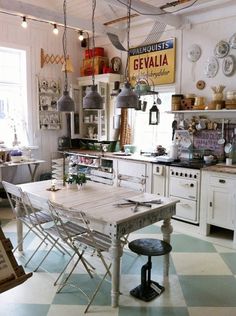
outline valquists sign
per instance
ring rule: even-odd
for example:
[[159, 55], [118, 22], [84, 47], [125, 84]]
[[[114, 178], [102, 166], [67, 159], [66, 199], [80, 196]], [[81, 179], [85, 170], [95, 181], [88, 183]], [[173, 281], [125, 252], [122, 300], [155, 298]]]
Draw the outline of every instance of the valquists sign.
[[129, 71], [131, 83], [134, 86], [137, 81], [143, 78], [147, 79], [150, 85], [157, 85], [174, 83], [175, 79], [175, 38], [170, 39], [153, 44], [143, 46], [130, 49], [129, 52]]

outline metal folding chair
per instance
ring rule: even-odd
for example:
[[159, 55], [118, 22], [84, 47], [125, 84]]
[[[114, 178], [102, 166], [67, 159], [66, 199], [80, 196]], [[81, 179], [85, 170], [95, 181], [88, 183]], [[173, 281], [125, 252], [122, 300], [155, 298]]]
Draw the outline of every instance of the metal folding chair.
[[[62, 224], [66, 227], [67, 234], [64, 233], [64, 229], [58, 228], [58, 223], [59, 219], [51, 214], [48, 209], [48, 205], [47, 201], [44, 201], [36, 195], [29, 193], [23, 193], [23, 202], [26, 208], [30, 208], [31, 211], [34, 212], [36, 218], [38, 221], [38, 213], [33, 210], [40, 208], [46, 209], [49, 216], [51, 220], [51, 225], [47, 226], [41, 225], [39, 221], [38, 224], [42, 230], [46, 239], [47, 237], [51, 242], [51, 246], [43, 257], [34, 271], [37, 271], [42, 264], [48, 256], [54, 247], [63, 249], [70, 257], [68, 262], [61, 272], [57, 279], [54, 283], [55, 286], [58, 280], [63, 273], [74, 257], [75, 253], [72, 254], [68, 251], [71, 249], [65, 246], [68, 245], [67, 240], [80, 234], [84, 233], [85, 229], [83, 227], [71, 222], [67, 220]], [[90, 268], [93, 268], [90, 264], [84, 262], [84, 265], [89, 274], [90, 272]], [[35, 254], [34, 252], [31, 257], [32, 258]], [[88, 269], [88, 264], [90, 267]]]
[[[105, 272], [99, 283], [96, 288], [92, 296], [90, 298], [79, 286], [78, 288], [88, 299], [88, 304], [84, 312], [85, 313], [87, 312], [102, 284], [108, 275], [111, 276], [110, 270], [111, 264], [107, 262], [103, 254], [104, 252], [108, 252], [111, 245], [111, 240], [110, 236], [104, 234], [92, 229], [90, 221], [87, 217], [84, 212], [71, 208], [65, 208], [53, 202], [49, 201], [49, 207], [51, 211], [53, 217], [58, 218], [58, 221], [55, 223], [60, 230], [64, 230], [64, 234], [67, 235], [68, 233], [64, 223], [65, 220], [68, 220], [80, 223], [80, 225], [83, 225], [85, 232], [81, 234], [71, 238], [67, 239], [68, 244], [75, 252], [79, 254], [79, 258], [73, 267], [57, 289], [57, 293], [61, 292], [62, 289], [67, 285], [69, 285], [68, 281], [79, 261], [83, 259], [85, 254], [96, 255], [100, 259], [102, 263], [105, 268]], [[92, 271], [98, 275], [97, 270]]]
[[[24, 193], [20, 188], [15, 185], [5, 181], [2, 181], [2, 184], [6, 192], [11, 208], [16, 219], [22, 222], [28, 229], [27, 231], [14, 249], [14, 251], [21, 245], [30, 232], [34, 233], [41, 241], [33, 253], [35, 254], [43, 243], [47, 244], [46, 240], [51, 243], [51, 240], [47, 238], [42, 229], [42, 225], [46, 223], [52, 222], [52, 219], [49, 213], [48, 213], [39, 209], [38, 208], [37, 212], [32, 208], [27, 208], [24, 199]], [[25, 265], [27, 265], [32, 258], [32, 255], [28, 260]], [[18, 202], [18, 213], [16, 210], [16, 205]]]

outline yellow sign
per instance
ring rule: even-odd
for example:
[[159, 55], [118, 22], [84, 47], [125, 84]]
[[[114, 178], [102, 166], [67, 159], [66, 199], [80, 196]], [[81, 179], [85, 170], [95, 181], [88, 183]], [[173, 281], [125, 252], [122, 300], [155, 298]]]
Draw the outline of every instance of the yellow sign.
[[149, 85], [158, 85], [174, 83], [175, 79], [175, 39], [173, 38], [168, 40], [167, 40], [153, 44], [147, 45], [140, 47], [133, 48], [129, 50], [129, 70], [130, 80], [133, 87], [139, 80], [144, 79], [148, 80]]

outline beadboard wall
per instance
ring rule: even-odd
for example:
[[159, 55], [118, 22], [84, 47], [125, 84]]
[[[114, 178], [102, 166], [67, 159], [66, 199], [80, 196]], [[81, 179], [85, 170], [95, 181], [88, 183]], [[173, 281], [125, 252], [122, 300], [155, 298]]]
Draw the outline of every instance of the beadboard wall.
[[[63, 128], [60, 130], [40, 130], [38, 122], [38, 106], [37, 83], [37, 76], [41, 77], [55, 79], [60, 79], [63, 87], [63, 74], [61, 71], [62, 64], [46, 64], [42, 69], [40, 65], [40, 51], [42, 47], [47, 54], [63, 55], [62, 44], [62, 38], [63, 28], [59, 27], [59, 33], [57, 37], [52, 33], [53, 25], [32, 21], [28, 21], [28, 28], [24, 30], [21, 26], [21, 21], [20, 17], [8, 16], [0, 13], [0, 46], [16, 48], [23, 48], [27, 50], [27, 63], [28, 95], [28, 104], [29, 110], [28, 114], [29, 128], [29, 141], [31, 145], [39, 146], [39, 150], [34, 150], [33, 155], [37, 158], [47, 161], [40, 166], [38, 174], [51, 170], [51, 153], [57, 150], [57, 138], [67, 134], [65, 114], [63, 114]], [[75, 71], [73, 74], [68, 74], [69, 82], [75, 82], [79, 74], [79, 68], [81, 64], [82, 56], [82, 51], [78, 42], [77, 35], [75, 31], [68, 29], [67, 31], [68, 53], [72, 60]], [[28, 173], [27, 166], [19, 168], [16, 175], [16, 171], [11, 168], [5, 170], [3, 176], [9, 180], [16, 182], [24, 182], [30, 179]]]

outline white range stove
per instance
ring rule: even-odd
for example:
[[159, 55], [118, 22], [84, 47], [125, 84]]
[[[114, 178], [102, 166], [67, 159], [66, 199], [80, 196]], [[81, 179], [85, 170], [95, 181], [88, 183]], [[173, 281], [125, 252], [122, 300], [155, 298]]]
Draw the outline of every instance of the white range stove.
[[180, 167], [170, 166], [169, 191], [169, 196], [179, 198], [180, 202], [176, 206], [176, 214], [174, 218], [180, 219], [190, 223], [199, 224], [200, 195], [200, 178], [201, 176], [200, 169], [195, 169]]

